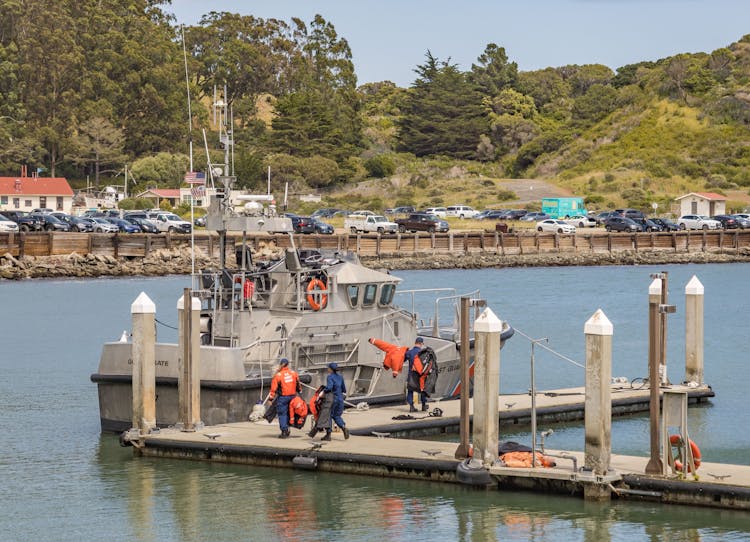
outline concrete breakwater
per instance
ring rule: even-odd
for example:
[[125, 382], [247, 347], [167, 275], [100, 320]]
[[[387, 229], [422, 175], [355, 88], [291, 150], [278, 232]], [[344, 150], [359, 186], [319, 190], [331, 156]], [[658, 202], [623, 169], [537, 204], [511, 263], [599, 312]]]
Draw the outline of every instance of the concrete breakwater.
[[[615, 265], [655, 265], [687, 263], [727, 263], [750, 262], [750, 247], [719, 252], [701, 252], [679, 253], [664, 251], [621, 251], [617, 252], [513, 254], [470, 253], [459, 256], [444, 254], [430, 254], [424, 253], [399, 256], [363, 256], [362, 261], [371, 266], [389, 269], [464, 269], [520, 267], [588, 266]], [[9, 253], [0, 256], [0, 279], [57, 278], [121, 276], [160, 276], [172, 274], [190, 274], [192, 266], [189, 246], [181, 245], [170, 249], [159, 249], [151, 252], [145, 257], [115, 257], [111, 255], [90, 253], [82, 255], [75, 252], [67, 255], [15, 257]], [[195, 247], [195, 269], [217, 268], [219, 264], [218, 256], [209, 257], [203, 249]], [[254, 251], [261, 257], [279, 254], [279, 249], [271, 243]]]

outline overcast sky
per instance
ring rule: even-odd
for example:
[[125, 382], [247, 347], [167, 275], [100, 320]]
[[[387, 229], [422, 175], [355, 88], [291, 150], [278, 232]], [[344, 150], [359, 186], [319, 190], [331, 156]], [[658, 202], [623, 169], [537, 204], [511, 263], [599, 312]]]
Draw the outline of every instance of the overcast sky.
[[339, 35], [347, 39], [351, 47], [359, 83], [390, 80], [401, 86], [409, 86], [414, 80], [414, 68], [423, 62], [428, 49], [441, 60], [449, 58], [463, 69], [468, 69], [489, 43], [493, 42], [505, 48], [508, 55], [523, 71], [569, 64], [601, 63], [613, 68], [644, 60], [654, 60], [682, 52], [710, 52], [733, 42], [750, 33], [750, 0], [381, 0], [373, 1], [351, 0], [240, 0], [174, 0], [165, 9], [174, 13], [178, 23], [194, 24], [208, 11], [227, 11], [286, 20], [296, 16], [308, 23], [317, 12], [334, 25]]

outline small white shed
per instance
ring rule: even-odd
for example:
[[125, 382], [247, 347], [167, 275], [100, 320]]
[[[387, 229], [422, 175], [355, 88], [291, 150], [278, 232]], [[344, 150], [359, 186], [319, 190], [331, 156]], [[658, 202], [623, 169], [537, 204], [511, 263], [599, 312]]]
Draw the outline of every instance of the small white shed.
[[725, 214], [726, 204], [727, 198], [721, 194], [706, 192], [708, 193], [690, 193], [676, 198], [680, 203], [680, 216], [687, 215], [703, 215], [712, 216]]

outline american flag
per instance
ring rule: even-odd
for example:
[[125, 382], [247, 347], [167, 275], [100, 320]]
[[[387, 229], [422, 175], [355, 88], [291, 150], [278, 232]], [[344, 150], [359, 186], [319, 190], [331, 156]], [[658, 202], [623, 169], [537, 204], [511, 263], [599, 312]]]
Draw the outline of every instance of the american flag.
[[202, 185], [205, 184], [205, 174], [202, 172], [187, 172], [184, 177], [185, 183], [190, 184]]
[[205, 185], [201, 184], [192, 187], [191, 190], [192, 197], [195, 199], [199, 199], [203, 197], [205, 194]]

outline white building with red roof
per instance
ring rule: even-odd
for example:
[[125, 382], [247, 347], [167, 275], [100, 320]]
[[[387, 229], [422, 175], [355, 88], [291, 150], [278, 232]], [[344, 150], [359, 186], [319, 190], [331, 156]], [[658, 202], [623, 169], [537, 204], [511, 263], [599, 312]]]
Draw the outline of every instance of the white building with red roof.
[[727, 197], [720, 194], [708, 192], [692, 192], [675, 199], [680, 202], [680, 216], [689, 215], [700, 215], [713, 216], [725, 214]]
[[29, 212], [37, 208], [46, 208], [71, 214], [74, 194], [66, 178], [30, 177], [0, 177], [0, 210], [16, 210]]

